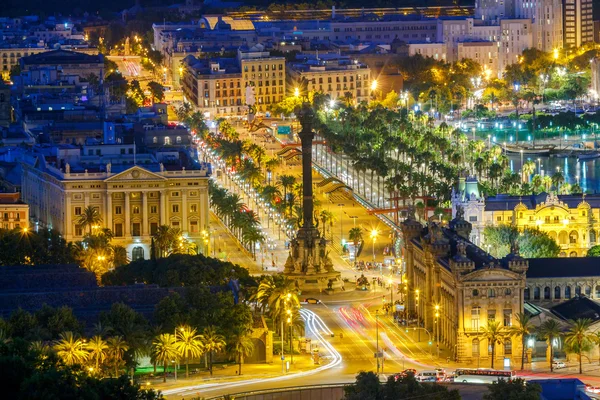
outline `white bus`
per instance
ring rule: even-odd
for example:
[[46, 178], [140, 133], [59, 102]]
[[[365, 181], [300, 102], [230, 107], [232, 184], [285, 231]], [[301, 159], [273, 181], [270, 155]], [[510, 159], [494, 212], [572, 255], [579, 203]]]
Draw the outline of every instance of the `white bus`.
[[513, 371], [482, 369], [457, 369], [454, 373], [454, 383], [478, 383], [489, 384], [496, 382], [500, 379], [503, 379], [508, 381], [516, 378], [516, 373]]

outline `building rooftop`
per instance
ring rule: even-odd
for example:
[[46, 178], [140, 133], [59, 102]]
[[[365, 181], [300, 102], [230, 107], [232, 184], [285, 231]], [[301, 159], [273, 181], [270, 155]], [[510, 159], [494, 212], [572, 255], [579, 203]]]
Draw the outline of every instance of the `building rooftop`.
[[576, 277], [585, 277], [600, 276], [600, 259], [593, 257], [578, 257], [574, 258], [545, 258], [529, 259], [529, 268], [527, 274], [527, 278], [553, 278]]
[[564, 320], [574, 320], [582, 318], [588, 318], [595, 322], [600, 321], [600, 304], [593, 300], [583, 295], [576, 295], [576, 296], [564, 302], [554, 306], [550, 310], [553, 314]]
[[28, 56], [21, 59], [22, 64], [27, 65], [59, 64], [103, 64], [104, 60], [103, 55], [100, 54], [96, 55], [92, 55], [66, 50], [53, 50]]
[[[542, 203], [547, 203], [553, 198], [547, 193], [541, 193], [537, 195], [525, 196], [513, 196], [502, 194], [485, 198], [485, 211], [501, 211], [514, 210], [517, 205], [522, 204], [529, 209], [534, 209]], [[593, 208], [600, 208], [600, 194], [588, 194], [584, 195], [557, 195], [558, 201], [563, 203], [570, 208], [577, 208], [584, 200]]]

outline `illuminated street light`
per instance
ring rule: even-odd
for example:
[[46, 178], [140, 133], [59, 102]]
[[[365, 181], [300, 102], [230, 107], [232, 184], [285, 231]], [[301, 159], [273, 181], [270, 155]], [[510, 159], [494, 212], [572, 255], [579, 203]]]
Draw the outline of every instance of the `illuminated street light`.
[[298, 87], [295, 87], [294, 91], [294, 95], [295, 97], [299, 97], [300, 93], [300, 91]]
[[371, 90], [373, 91], [377, 90], [378, 86], [378, 82], [376, 79], [371, 82]]

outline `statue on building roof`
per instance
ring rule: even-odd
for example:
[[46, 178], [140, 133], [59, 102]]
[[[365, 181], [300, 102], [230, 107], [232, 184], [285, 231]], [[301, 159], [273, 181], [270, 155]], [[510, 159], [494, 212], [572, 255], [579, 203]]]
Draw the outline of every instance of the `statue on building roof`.
[[456, 215], [455, 219], [458, 220], [463, 220], [464, 218], [464, 207], [461, 205], [457, 205], [456, 210]]

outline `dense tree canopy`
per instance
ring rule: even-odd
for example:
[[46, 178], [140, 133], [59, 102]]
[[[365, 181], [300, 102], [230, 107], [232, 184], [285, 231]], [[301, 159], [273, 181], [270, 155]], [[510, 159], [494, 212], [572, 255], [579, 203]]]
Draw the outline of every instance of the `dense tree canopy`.
[[496, 257], [502, 258], [510, 253], [512, 244], [516, 242], [519, 247], [521, 256], [525, 258], [534, 258], [557, 257], [560, 252], [560, 246], [548, 234], [537, 229], [524, 229], [521, 233], [516, 227], [507, 225], [489, 226], [484, 229], [484, 235], [485, 239], [484, 248], [488, 246], [490, 253]]

